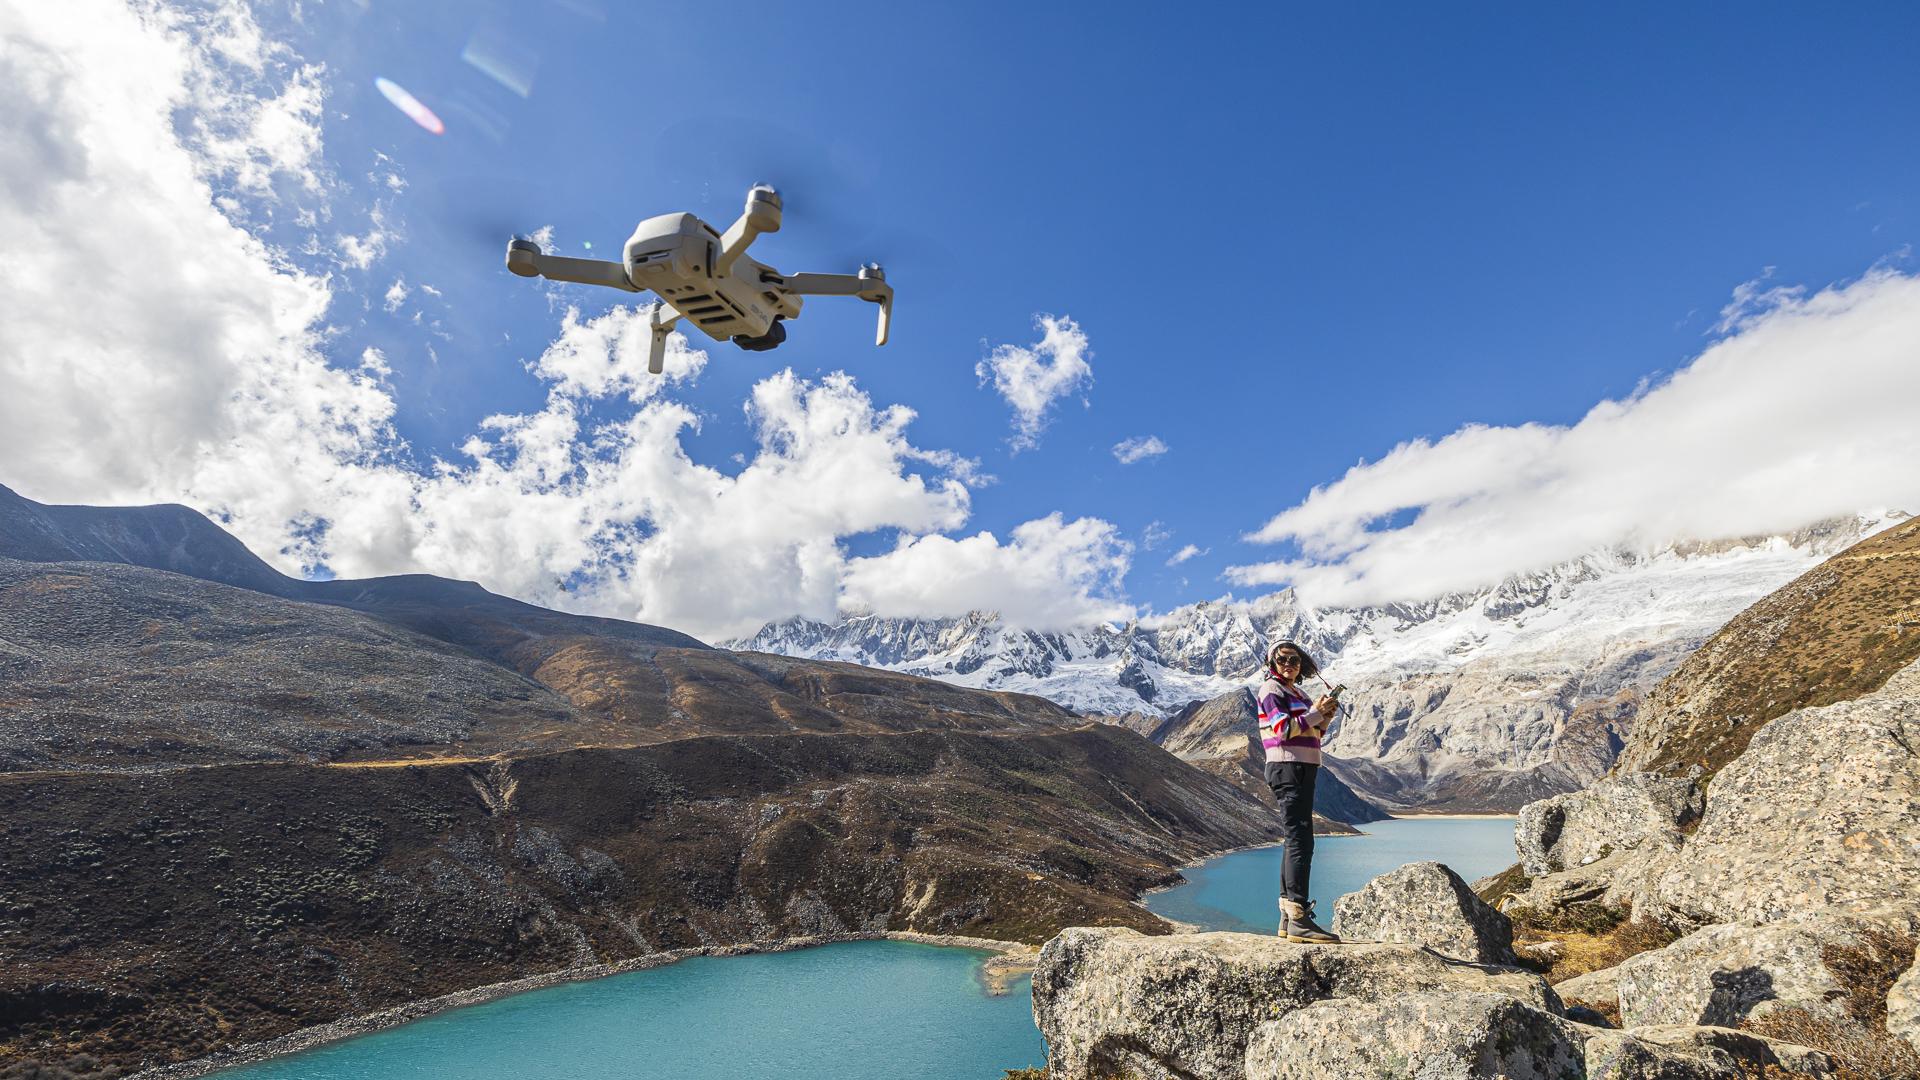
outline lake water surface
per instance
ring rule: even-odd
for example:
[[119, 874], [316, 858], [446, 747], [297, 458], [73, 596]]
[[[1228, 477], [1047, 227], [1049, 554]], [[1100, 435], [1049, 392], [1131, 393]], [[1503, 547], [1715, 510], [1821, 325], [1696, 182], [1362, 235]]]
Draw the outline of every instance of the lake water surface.
[[[1032, 1021], [1029, 980], [1021, 979], [1003, 996], [988, 996], [979, 977], [980, 951], [873, 940], [726, 958], [695, 958], [658, 968], [536, 990], [426, 1018], [406, 1025], [218, 1074], [224, 1080], [571, 1080], [576, 1077], [694, 1080], [822, 1080], [898, 1076], [929, 1080], [997, 1080], [1005, 1069], [1043, 1065], [1046, 1047]], [[1334, 897], [1407, 862], [1436, 857], [1470, 880], [1512, 864], [1513, 819], [1412, 818], [1368, 824], [1364, 837], [1318, 838], [1312, 892], [1328, 917]], [[1191, 883], [1147, 898], [1147, 907], [1163, 915], [1209, 928], [1274, 932], [1280, 851], [1276, 846], [1227, 855], [1185, 872]]]
[[[1504, 869], [1515, 862], [1513, 817], [1481, 818], [1412, 817], [1366, 824], [1360, 837], [1316, 837], [1310, 890], [1323, 926], [1331, 922], [1336, 897], [1359, 890], [1372, 878], [1411, 862], [1438, 859], [1470, 882]], [[1182, 872], [1190, 883], [1145, 897], [1145, 906], [1159, 915], [1210, 929], [1274, 934], [1279, 918], [1277, 905], [1283, 848], [1276, 846], [1231, 853]]]

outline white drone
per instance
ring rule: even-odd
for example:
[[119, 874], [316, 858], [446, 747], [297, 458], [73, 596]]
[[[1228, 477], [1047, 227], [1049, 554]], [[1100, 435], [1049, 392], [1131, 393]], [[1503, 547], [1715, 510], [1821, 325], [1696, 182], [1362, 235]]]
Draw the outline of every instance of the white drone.
[[662, 372], [667, 333], [683, 317], [716, 341], [729, 339], [749, 352], [773, 349], [787, 338], [783, 322], [799, 317], [804, 295], [854, 296], [880, 305], [875, 345], [887, 344], [894, 293], [877, 262], [862, 266], [856, 275], [801, 273], [786, 276], [744, 254], [757, 236], [781, 229], [782, 201], [773, 187], [758, 184], [749, 190], [743, 214], [723, 235], [692, 213], [668, 213], [641, 221], [625, 245], [622, 263], [547, 255], [532, 241], [514, 237], [507, 246], [506, 267], [517, 275], [608, 287], [630, 292], [653, 291], [665, 302], [653, 307], [649, 372]]

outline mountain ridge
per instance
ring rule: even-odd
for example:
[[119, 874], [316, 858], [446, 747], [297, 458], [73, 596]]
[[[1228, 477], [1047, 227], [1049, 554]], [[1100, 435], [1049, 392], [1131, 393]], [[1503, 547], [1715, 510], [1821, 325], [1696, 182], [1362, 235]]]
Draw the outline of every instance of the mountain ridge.
[[1334, 729], [1332, 768], [1365, 799], [1393, 810], [1511, 811], [1536, 799], [1577, 788], [1604, 774], [1623, 745], [1640, 697], [1737, 612], [1836, 551], [1907, 516], [1890, 510], [1824, 521], [1782, 536], [1683, 542], [1645, 553], [1613, 548], [1474, 590], [1411, 603], [1313, 611], [1289, 589], [1244, 601], [1204, 601], [1150, 619], [1048, 632], [1012, 629], [987, 611], [938, 620], [853, 615], [832, 624], [790, 618], [728, 645], [882, 666], [966, 685], [1033, 692], [1090, 715], [1140, 719], [1127, 725], [1147, 733], [1194, 701], [1218, 701], [1252, 681], [1267, 642], [1285, 637], [1305, 644], [1332, 678], [1348, 684], [1350, 712]]

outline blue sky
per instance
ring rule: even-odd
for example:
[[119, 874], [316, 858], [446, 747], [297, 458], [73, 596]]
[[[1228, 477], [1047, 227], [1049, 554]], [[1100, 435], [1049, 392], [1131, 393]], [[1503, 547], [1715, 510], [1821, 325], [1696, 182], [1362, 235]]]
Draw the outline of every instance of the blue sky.
[[[1397, 446], [1474, 430], [1575, 425], [1602, 401], [1629, 400], [1707, 351], [1832, 286], [1846, 292], [1877, 273], [1910, 282], [1920, 174], [1920, 10], [1908, 5], [1390, 5], [903, 5], [887, 8], [537, 0], [516, 4], [366, 2], [260, 12], [263, 35], [289, 48], [267, 70], [318, 66], [321, 193], [240, 192], [242, 227], [330, 281], [320, 353], [344, 371], [378, 348], [395, 436], [379, 453], [420, 473], [459, 453], [487, 416], [540, 411], [553, 379], [526, 369], [558, 335], [565, 304], [587, 321], [630, 298], [577, 286], [552, 296], [500, 268], [505, 234], [548, 226], [562, 252], [614, 256], [636, 219], [685, 208], [724, 228], [755, 179], [786, 190], [788, 225], [754, 250], [782, 270], [844, 271], [868, 256], [885, 262], [899, 297], [892, 345], [872, 348], [870, 305], [815, 299], [777, 352], [753, 354], [704, 340], [708, 363], [670, 393], [699, 423], [679, 441], [694, 462], [730, 474], [756, 445], [742, 402], [785, 367], [810, 384], [843, 370], [874, 405], [914, 409], [906, 437], [916, 449], [953, 451], [993, 477], [931, 533], [998, 535], [1051, 514], [1110, 523], [1128, 569], [1093, 586], [1105, 598], [1153, 610], [1279, 581], [1285, 569], [1223, 577], [1228, 567], [1339, 561], [1365, 545], [1352, 532], [1410, 527], [1432, 503], [1399, 494], [1252, 544], [1244, 537]], [[997, 346], [1034, 346], [1038, 314], [1069, 317], [1086, 336], [1092, 377], [1055, 401], [1030, 447], [1015, 448], [1011, 409], [975, 369]], [[1675, 530], [1785, 526], [1834, 506], [1759, 494], [1721, 519], [1656, 525], [1643, 514], [1565, 542], [1663, 541]], [[377, 94], [376, 76], [400, 83], [445, 119], [444, 135], [424, 132]], [[883, 555], [903, 534], [891, 526], [838, 536], [847, 557]], [[378, 257], [343, 264], [329, 235], [380, 235]], [[638, 399], [581, 399], [582, 417], [615, 420]], [[1844, 493], [1856, 503], [1905, 501], [1912, 491], [1885, 483]], [[1168, 451], [1124, 465], [1112, 448], [1148, 435]], [[1746, 323], [1723, 311], [1752, 282]], [[1871, 400], [1888, 389], [1866, 380], [1845, 390]], [[1205, 551], [1172, 568], [1166, 559], [1189, 543]], [[408, 292], [390, 313], [382, 300], [397, 279]], [[461, 54], [492, 54], [493, 77]], [[46, 494], [86, 495], [49, 480]]]

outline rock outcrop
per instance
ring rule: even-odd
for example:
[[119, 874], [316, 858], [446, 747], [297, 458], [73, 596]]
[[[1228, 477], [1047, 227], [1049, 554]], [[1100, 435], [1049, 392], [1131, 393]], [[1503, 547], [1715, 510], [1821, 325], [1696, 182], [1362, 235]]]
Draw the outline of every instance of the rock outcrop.
[[1508, 918], [1479, 898], [1462, 878], [1440, 862], [1427, 861], [1409, 864], [1372, 880], [1359, 891], [1336, 899], [1333, 931], [1344, 939], [1420, 945], [1451, 958], [1486, 964], [1513, 965], [1517, 963], [1512, 948], [1512, 928]]
[[1585, 789], [1531, 803], [1522, 809], [1516, 821], [1515, 842], [1522, 866], [1528, 875], [1537, 876], [1586, 865], [1621, 850], [1633, 850], [1650, 843], [1665, 851], [1677, 851], [1685, 839], [1684, 830], [1695, 823], [1705, 810], [1704, 792], [1690, 779], [1631, 774], [1602, 780]]
[[1414, 992], [1376, 1001], [1331, 1000], [1315, 1003], [1257, 1027], [1243, 1057], [1246, 1080], [1321, 1080], [1328, 1077], [1417, 1077], [1421, 1080], [1476, 1080], [1497, 1076], [1513, 1080], [1577, 1080], [1585, 1074], [1582, 1027], [1506, 995], [1471, 992]]
[[1408, 993], [1499, 996], [1547, 1015], [1560, 1013], [1560, 1001], [1539, 975], [1448, 960], [1426, 949], [1404, 945], [1296, 946], [1271, 937], [1226, 933], [1149, 937], [1127, 929], [1074, 928], [1062, 932], [1043, 947], [1033, 979], [1034, 1016], [1049, 1045], [1049, 1071], [1054, 1080], [1086, 1080], [1104, 1076], [1237, 1080], [1245, 1074], [1249, 1046], [1259, 1026], [1331, 998], [1347, 1005], [1381, 1002]]
[[1787, 713], [1756, 732], [1746, 750], [1713, 777], [1706, 809], [1696, 832], [1662, 865], [1651, 894], [1634, 897], [1654, 915], [1679, 927], [1777, 919], [1795, 912], [1832, 908], [1914, 921], [1920, 912], [1920, 850], [1915, 823], [1920, 821], [1920, 663], [1895, 675], [1881, 688], [1852, 701]]
[[1622, 1019], [1626, 1025], [1704, 1025], [1734, 1027], [1783, 1004], [1843, 1018], [1839, 1001], [1846, 996], [1845, 974], [1833, 971], [1826, 956], [1835, 944], [1859, 944], [1878, 924], [1834, 914], [1814, 913], [1763, 924], [1722, 924], [1697, 931], [1665, 947], [1632, 956], [1610, 971]]
[[1570, 1019], [1554, 991], [1531, 972], [1448, 961], [1423, 948], [1403, 945], [1300, 946], [1261, 936], [1220, 933], [1148, 938], [1130, 930], [1077, 928], [1065, 931], [1043, 947], [1034, 976], [1034, 1015], [1049, 1044], [1050, 1080], [1316, 1080], [1320, 1077], [1542, 1080], [1736, 1080], [1766, 1074], [1833, 1076], [1833, 1058], [1819, 1051], [1716, 1026], [1660, 1023], [1613, 1030]]

